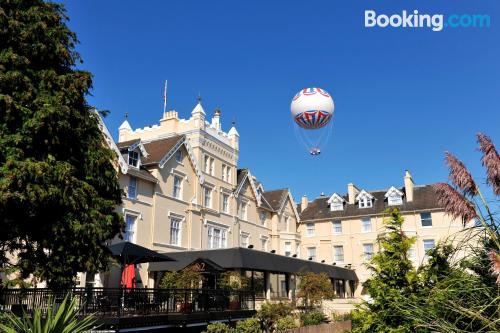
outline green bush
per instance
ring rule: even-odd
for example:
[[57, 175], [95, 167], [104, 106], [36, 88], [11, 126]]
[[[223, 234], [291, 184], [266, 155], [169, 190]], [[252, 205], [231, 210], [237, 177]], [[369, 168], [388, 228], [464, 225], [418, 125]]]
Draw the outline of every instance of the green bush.
[[223, 323], [212, 323], [207, 326], [207, 330], [203, 333], [230, 333], [234, 332], [234, 330], [230, 328], [227, 324]]
[[303, 326], [319, 325], [320, 324], [325, 322], [326, 320], [325, 315], [320, 311], [314, 310], [302, 313], [300, 318]]
[[277, 320], [283, 317], [289, 316], [292, 310], [293, 310], [293, 306], [289, 303], [282, 303], [284, 302], [276, 303], [272, 303], [266, 302], [261, 305], [260, 309], [256, 315], [257, 319], [261, 322], [262, 326], [266, 332], [270, 332], [273, 328]]
[[297, 328], [297, 326], [293, 317], [294, 316], [287, 316], [282, 318], [281, 318], [276, 321], [276, 331], [278, 332], [286, 330], [291, 329]]
[[236, 333], [262, 333], [262, 331], [259, 320], [257, 318], [253, 317], [242, 321], [238, 321], [236, 325]]

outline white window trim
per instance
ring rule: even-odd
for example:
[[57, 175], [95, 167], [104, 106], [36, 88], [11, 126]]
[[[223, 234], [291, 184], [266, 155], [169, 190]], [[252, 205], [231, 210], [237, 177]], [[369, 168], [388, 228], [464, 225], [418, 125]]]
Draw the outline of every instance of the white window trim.
[[[243, 247], [247, 248], [250, 243], [250, 233], [248, 232], [240, 231], [240, 246]], [[243, 246], [242, 241], [245, 236], [247, 239], [248, 244], [245, 246]]]
[[[306, 237], [315, 237], [315, 224], [313, 223], [306, 223]], [[312, 230], [312, 234], [309, 234], [309, 225], [312, 225], [313, 226]]]
[[[261, 247], [260, 247], [262, 251], [268, 251], [269, 239], [269, 237], [267, 236], [260, 235]], [[263, 250], [262, 247], [263, 241], [267, 242], [265, 243], [265, 247]]]
[[[214, 201], [214, 197], [213, 192], [214, 194], [215, 187], [206, 183], [203, 185], [202, 186], [202, 206], [205, 208], [213, 209]], [[205, 189], [209, 189], [210, 191], [210, 205], [207, 206], [206, 204], [205, 195]]]
[[[212, 221], [208, 221], [206, 222], [207, 226], [207, 245], [208, 249], [214, 249], [227, 248], [230, 230], [229, 226], [226, 226]], [[213, 247], [209, 240], [209, 235], [210, 229], [216, 229], [221, 230], [220, 239], [221, 243], [221, 247]], [[225, 232], [225, 239], [223, 239], [223, 232]]]
[[[178, 173], [173, 173], [172, 184], [172, 197], [176, 199], [181, 200], [183, 199], [183, 195], [184, 185], [185, 176], [182, 175]], [[180, 179], [180, 186], [179, 193], [178, 197], [174, 196], [175, 188], [175, 179], [176, 177]]]
[[179, 247], [183, 246], [182, 245], [182, 237], [184, 228], [185, 216], [171, 212], [169, 211], [167, 216], [168, 216], [170, 224], [170, 229], [172, 225], [172, 218], [174, 218], [180, 220], [179, 227], [179, 233], [178, 238], [179, 244], [172, 244], [171, 241], [171, 233], [170, 231], [169, 238], [170, 236], [168, 245]]
[[[333, 254], [334, 262], [340, 263], [344, 263], [345, 261], [345, 256], [344, 245], [340, 244], [334, 244], [332, 250], [333, 250]], [[343, 256], [342, 260], [337, 260], [336, 255], [337, 257], [336, 250], [337, 247], [341, 247], [342, 249], [342, 256]]]
[[[423, 228], [433, 228], [434, 225], [433, 224], [432, 213], [430, 212], [421, 212], [420, 214], [419, 212], [420, 223], [420, 227]], [[430, 215], [430, 217], [431, 225], [425, 226], [422, 224], [422, 214], [424, 213], [429, 213]]]
[[[131, 216], [135, 218], [135, 220], [133, 228], [133, 235], [132, 240], [130, 240], [128, 241], [135, 244], [137, 240], [137, 233], [138, 227], [137, 227], [139, 219], [141, 219], [141, 214], [136, 212], [128, 211], [130, 210], [126, 210], [124, 211], [125, 223], [126, 223], [127, 216]], [[124, 237], [127, 231], [128, 230], [125, 230], [124, 235]]]
[[[141, 154], [135, 150], [129, 150], [127, 154], [127, 164], [131, 167], [139, 169], [141, 165]], [[137, 165], [130, 164], [130, 158], [131, 154], [135, 154], [133, 153], [137, 154]]]
[[[175, 151], [174, 158], [174, 159], [177, 163], [182, 165], [183, 164], [182, 162], [184, 158], [184, 153], [181, 149], [181, 147], [180, 147]], [[181, 158], [180, 162], [178, 159], [177, 161], [177, 154], [179, 154], [180, 153]]]
[[[343, 229], [342, 220], [336, 220], [332, 221], [332, 234], [336, 235], [340, 235], [343, 234]], [[340, 232], [336, 231], [335, 228], [335, 224], [338, 222], [340, 222], [340, 230], [341, 228]]]
[[[129, 180], [127, 186], [127, 198], [133, 200], [137, 200], [138, 196], [138, 178], [134, 176], [129, 176]], [[133, 197], [131, 196], [130, 185], [132, 179], [135, 179], [135, 182], [134, 195]]]
[[[240, 204], [238, 215], [238, 216], [241, 220], [248, 221], [248, 214], [249, 204], [249, 200], [245, 199], [241, 199]], [[243, 213], [243, 207], [245, 207], [244, 214]]]
[[[364, 233], [368, 233], [373, 232], [373, 223], [371, 218], [362, 218], [361, 221], [361, 232]], [[370, 222], [370, 230], [364, 230], [364, 221], [367, 220]]]

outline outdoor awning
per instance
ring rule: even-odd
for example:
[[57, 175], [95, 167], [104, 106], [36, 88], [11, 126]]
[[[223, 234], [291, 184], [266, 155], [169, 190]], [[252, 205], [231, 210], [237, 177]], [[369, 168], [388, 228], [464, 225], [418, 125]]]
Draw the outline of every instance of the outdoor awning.
[[278, 273], [299, 273], [304, 272], [325, 273], [331, 278], [357, 281], [358, 279], [353, 270], [336, 266], [290, 257], [257, 250], [237, 247], [237, 248], [220, 249], [197, 251], [168, 252], [168, 256], [177, 261], [170, 262], [156, 262], [149, 265], [149, 271], [177, 271], [182, 269], [198, 259], [202, 258], [213, 262], [224, 269], [242, 269], [262, 271], [268, 271]]

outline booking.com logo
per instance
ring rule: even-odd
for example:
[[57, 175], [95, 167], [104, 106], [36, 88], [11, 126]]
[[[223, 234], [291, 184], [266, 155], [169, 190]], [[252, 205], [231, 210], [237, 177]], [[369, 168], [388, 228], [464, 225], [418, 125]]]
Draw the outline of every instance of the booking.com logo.
[[399, 14], [388, 15], [384, 14], [378, 14], [373, 10], [365, 10], [365, 27], [369, 28], [378, 27], [384, 28], [388, 27], [401, 28], [430, 28], [434, 31], [441, 31], [445, 28], [483, 28], [490, 27], [491, 19], [489, 15], [479, 14], [452, 14], [446, 17], [442, 14], [435, 14], [431, 15], [427, 14], [420, 14], [417, 9], [412, 12], [408, 12], [404, 10]]

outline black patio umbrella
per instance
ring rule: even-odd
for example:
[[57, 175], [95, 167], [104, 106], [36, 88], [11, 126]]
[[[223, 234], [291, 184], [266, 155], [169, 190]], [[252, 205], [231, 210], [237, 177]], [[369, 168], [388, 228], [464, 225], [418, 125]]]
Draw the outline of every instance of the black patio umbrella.
[[121, 264], [124, 265], [142, 263], [153, 262], [172, 261], [176, 260], [165, 255], [136, 244], [127, 241], [123, 241], [112, 245], [109, 245], [108, 248], [111, 252], [113, 256], [119, 259]]

